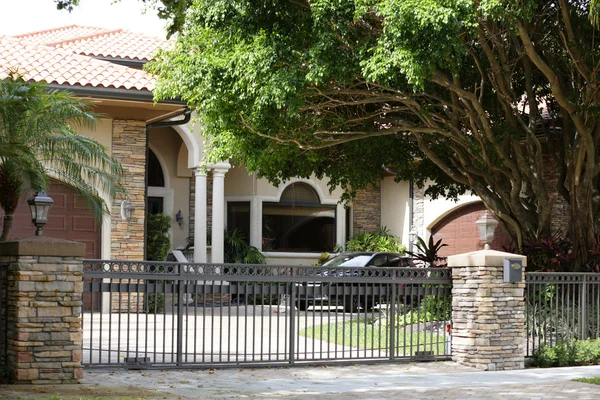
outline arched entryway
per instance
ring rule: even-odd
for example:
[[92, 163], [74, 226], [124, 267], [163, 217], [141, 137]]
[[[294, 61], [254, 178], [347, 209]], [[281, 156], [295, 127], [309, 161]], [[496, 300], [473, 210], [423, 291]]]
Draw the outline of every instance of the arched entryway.
[[[485, 213], [486, 209], [482, 202], [475, 202], [458, 208], [451, 212], [436, 223], [431, 229], [431, 233], [436, 241], [442, 238], [442, 243], [449, 245], [440, 249], [440, 256], [446, 257], [452, 255], [464, 253], [483, 249], [484, 243], [479, 240], [479, 234], [475, 222]], [[499, 225], [495, 232], [495, 236], [490, 246], [493, 249], [502, 251], [504, 247], [508, 248], [511, 243], [510, 237]]]
[[[95, 218], [93, 212], [84, 199], [70, 186], [52, 179], [47, 193], [55, 201], [50, 211], [48, 224], [44, 228], [44, 236], [65, 239], [85, 243], [86, 247], [86, 258], [100, 258], [101, 254], [100, 226], [101, 222]], [[25, 198], [16, 210], [11, 230], [9, 234], [9, 240], [20, 239], [34, 236], [35, 228], [31, 221], [31, 214]], [[0, 216], [5, 215], [0, 210]]]

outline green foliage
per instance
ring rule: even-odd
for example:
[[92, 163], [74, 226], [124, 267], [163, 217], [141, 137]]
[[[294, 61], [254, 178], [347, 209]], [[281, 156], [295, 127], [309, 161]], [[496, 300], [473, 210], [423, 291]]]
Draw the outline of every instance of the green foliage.
[[23, 78], [14, 73], [9, 73], [8, 77], [0, 80], [0, 166], [0, 206], [5, 212], [3, 228], [0, 241], [7, 239], [12, 223], [12, 217], [21, 197], [33, 190], [46, 189], [50, 175], [69, 185], [93, 206], [97, 217], [110, 212], [100, 193], [105, 193], [112, 197], [124, 191], [119, 182], [119, 177], [122, 172], [121, 165], [109, 155], [104, 146], [89, 137], [78, 135], [73, 127], [82, 126], [93, 127], [95, 115], [89, 111], [91, 107], [89, 103], [75, 98], [69, 92], [50, 90], [45, 84], [25, 82]]
[[542, 368], [587, 365], [596, 365], [600, 364], [600, 339], [589, 340], [575, 340], [568, 342], [557, 343], [553, 346], [542, 345], [535, 353], [531, 359], [534, 365]]
[[[400, 243], [400, 238], [391, 235], [385, 226], [382, 226], [378, 231], [370, 233], [368, 232], [362, 232], [348, 239], [345, 246], [345, 251], [354, 252], [370, 251], [375, 252], [394, 252], [403, 254], [406, 250], [405, 246]], [[335, 250], [339, 252], [344, 250], [338, 247]]]
[[165, 295], [162, 293], [148, 293], [147, 296], [146, 312], [150, 314], [156, 314], [164, 312], [165, 308]]
[[171, 226], [171, 218], [167, 215], [163, 213], [158, 214], [149, 214], [147, 217], [147, 247], [146, 252], [147, 256], [147, 260], [154, 261], [165, 261], [171, 246], [170, 238], [168, 233]]
[[417, 260], [424, 262], [426, 266], [433, 267], [440, 266], [444, 260], [444, 258], [439, 256], [439, 252], [441, 248], [449, 245], [445, 244], [442, 244], [442, 239], [441, 239], [434, 243], [433, 236], [430, 236], [429, 240], [427, 245], [421, 237], [417, 237], [417, 241], [416, 245], [417, 251], [415, 252], [407, 252], [407, 254]]
[[578, 378], [572, 380], [574, 381], [586, 383], [600, 385], [600, 376], [596, 376], [597, 377], [582, 378]]
[[224, 247], [224, 262], [227, 263], [256, 264], [265, 264], [265, 257], [256, 247], [249, 245], [246, 237], [242, 231], [236, 229], [232, 231], [226, 231], [224, 239], [225, 240]]
[[[597, 64], [600, 54], [594, 26], [589, 23], [589, 6], [597, 16], [597, 2], [555, 1], [461, 0], [428, 1], [410, 0], [324, 0], [305, 2], [270, 0], [192, 1], [174, 48], [160, 53], [156, 61], [145, 68], [159, 77], [155, 93], [157, 100], [179, 96], [197, 111], [204, 133], [210, 137], [209, 162], [229, 158], [277, 184], [291, 176], [329, 178], [330, 188], [343, 187], [347, 197], [383, 177], [385, 168], [395, 173], [398, 180], [412, 181], [420, 187], [433, 180], [426, 194], [454, 198], [468, 189], [478, 194], [520, 246], [527, 240], [548, 235], [551, 230], [552, 197], [556, 189], [570, 206], [571, 221], [598, 221], [600, 209], [593, 205], [600, 153], [582, 154], [595, 142], [593, 128], [600, 120], [597, 110], [600, 92], [589, 89], [600, 85]], [[573, 224], [570, 234], [577, 266], [587, 262], [596, 226], [585, 228]], [[547, 172], [547, 154], [553, 159], [561, 181], [539, 179]]]

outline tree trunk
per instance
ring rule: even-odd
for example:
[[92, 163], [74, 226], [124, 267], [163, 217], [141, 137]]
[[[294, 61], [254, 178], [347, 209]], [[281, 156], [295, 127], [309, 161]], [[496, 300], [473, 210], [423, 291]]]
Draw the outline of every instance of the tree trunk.
[[0, 236], [0, 242], [5, 241], [7, 240], [8, 236], [8, 234], [12, 226], [13, 218], [13, 213], [8, 213], [4, 216], [3, 221], [3, 225], [2, 232]]
[[567, 237], [572, 243], [573, 255], [574, 257], [572, 271], [577, 272], [583, 271], [590, 260], [591, 256], [590, 250], [594, 247], [595, 239], [595, 228], [592, 197], [592, 186], [591, 182], [582, 181], [578, 185], [570, 184], [570, 204], [571, 204], [569, 237]]

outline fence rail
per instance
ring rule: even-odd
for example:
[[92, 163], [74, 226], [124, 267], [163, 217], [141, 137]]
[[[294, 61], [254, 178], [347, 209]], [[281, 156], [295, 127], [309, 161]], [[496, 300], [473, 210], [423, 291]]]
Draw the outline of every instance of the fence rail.
[[84, 293], [90, 308], [84, 312], [84, 365], [133, 368], [205, 367], [211, 365], [282, 365], [299, 363], [377, 361], [428, 359], [446, 359], [449, 354], [449, 337], [445, 328], [450, 319], [450, 270], [441, 268], [372, 268], [212, 264], [193, 264], [86, 260], [84, 266]]
[[8, 264], [0, 263], [0, 368], [3, 368], [7, 366], [8, 348], [8, 342], [7, 338], [8, 332]]
[[600, 338], [600, 274], [594, 273], [555, 273], [529, 272], [525, 274], [526, 284], [525, 296], [526, 304], [526, 314], [527, 340], [526, 344], [527, 356], [532, 356], [541, 345], [551, 346], [576, 339]]

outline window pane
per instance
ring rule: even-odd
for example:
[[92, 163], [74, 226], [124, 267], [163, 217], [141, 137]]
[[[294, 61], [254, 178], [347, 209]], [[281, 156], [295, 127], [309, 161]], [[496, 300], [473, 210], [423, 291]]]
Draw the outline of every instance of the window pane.
[[243, 233], [246, 239], [246, 243], [250, 242], [250, 202], [234, 202], [236, 203], [228, 202], [227, 205], [227, 227], [228, 231], [233, 231], [237, 229]]
[[162, 197], [148, 197], [148, 214], [158, 214], [163, 212], [163, 208], [164, 200]]
[[332, 251], [335, 243], [335, 206], [300, 206], [281, 205], [277, 203], [263, 203], [263, 236], [262, 243], [264, 251], [309, 252], [315, 252]]

